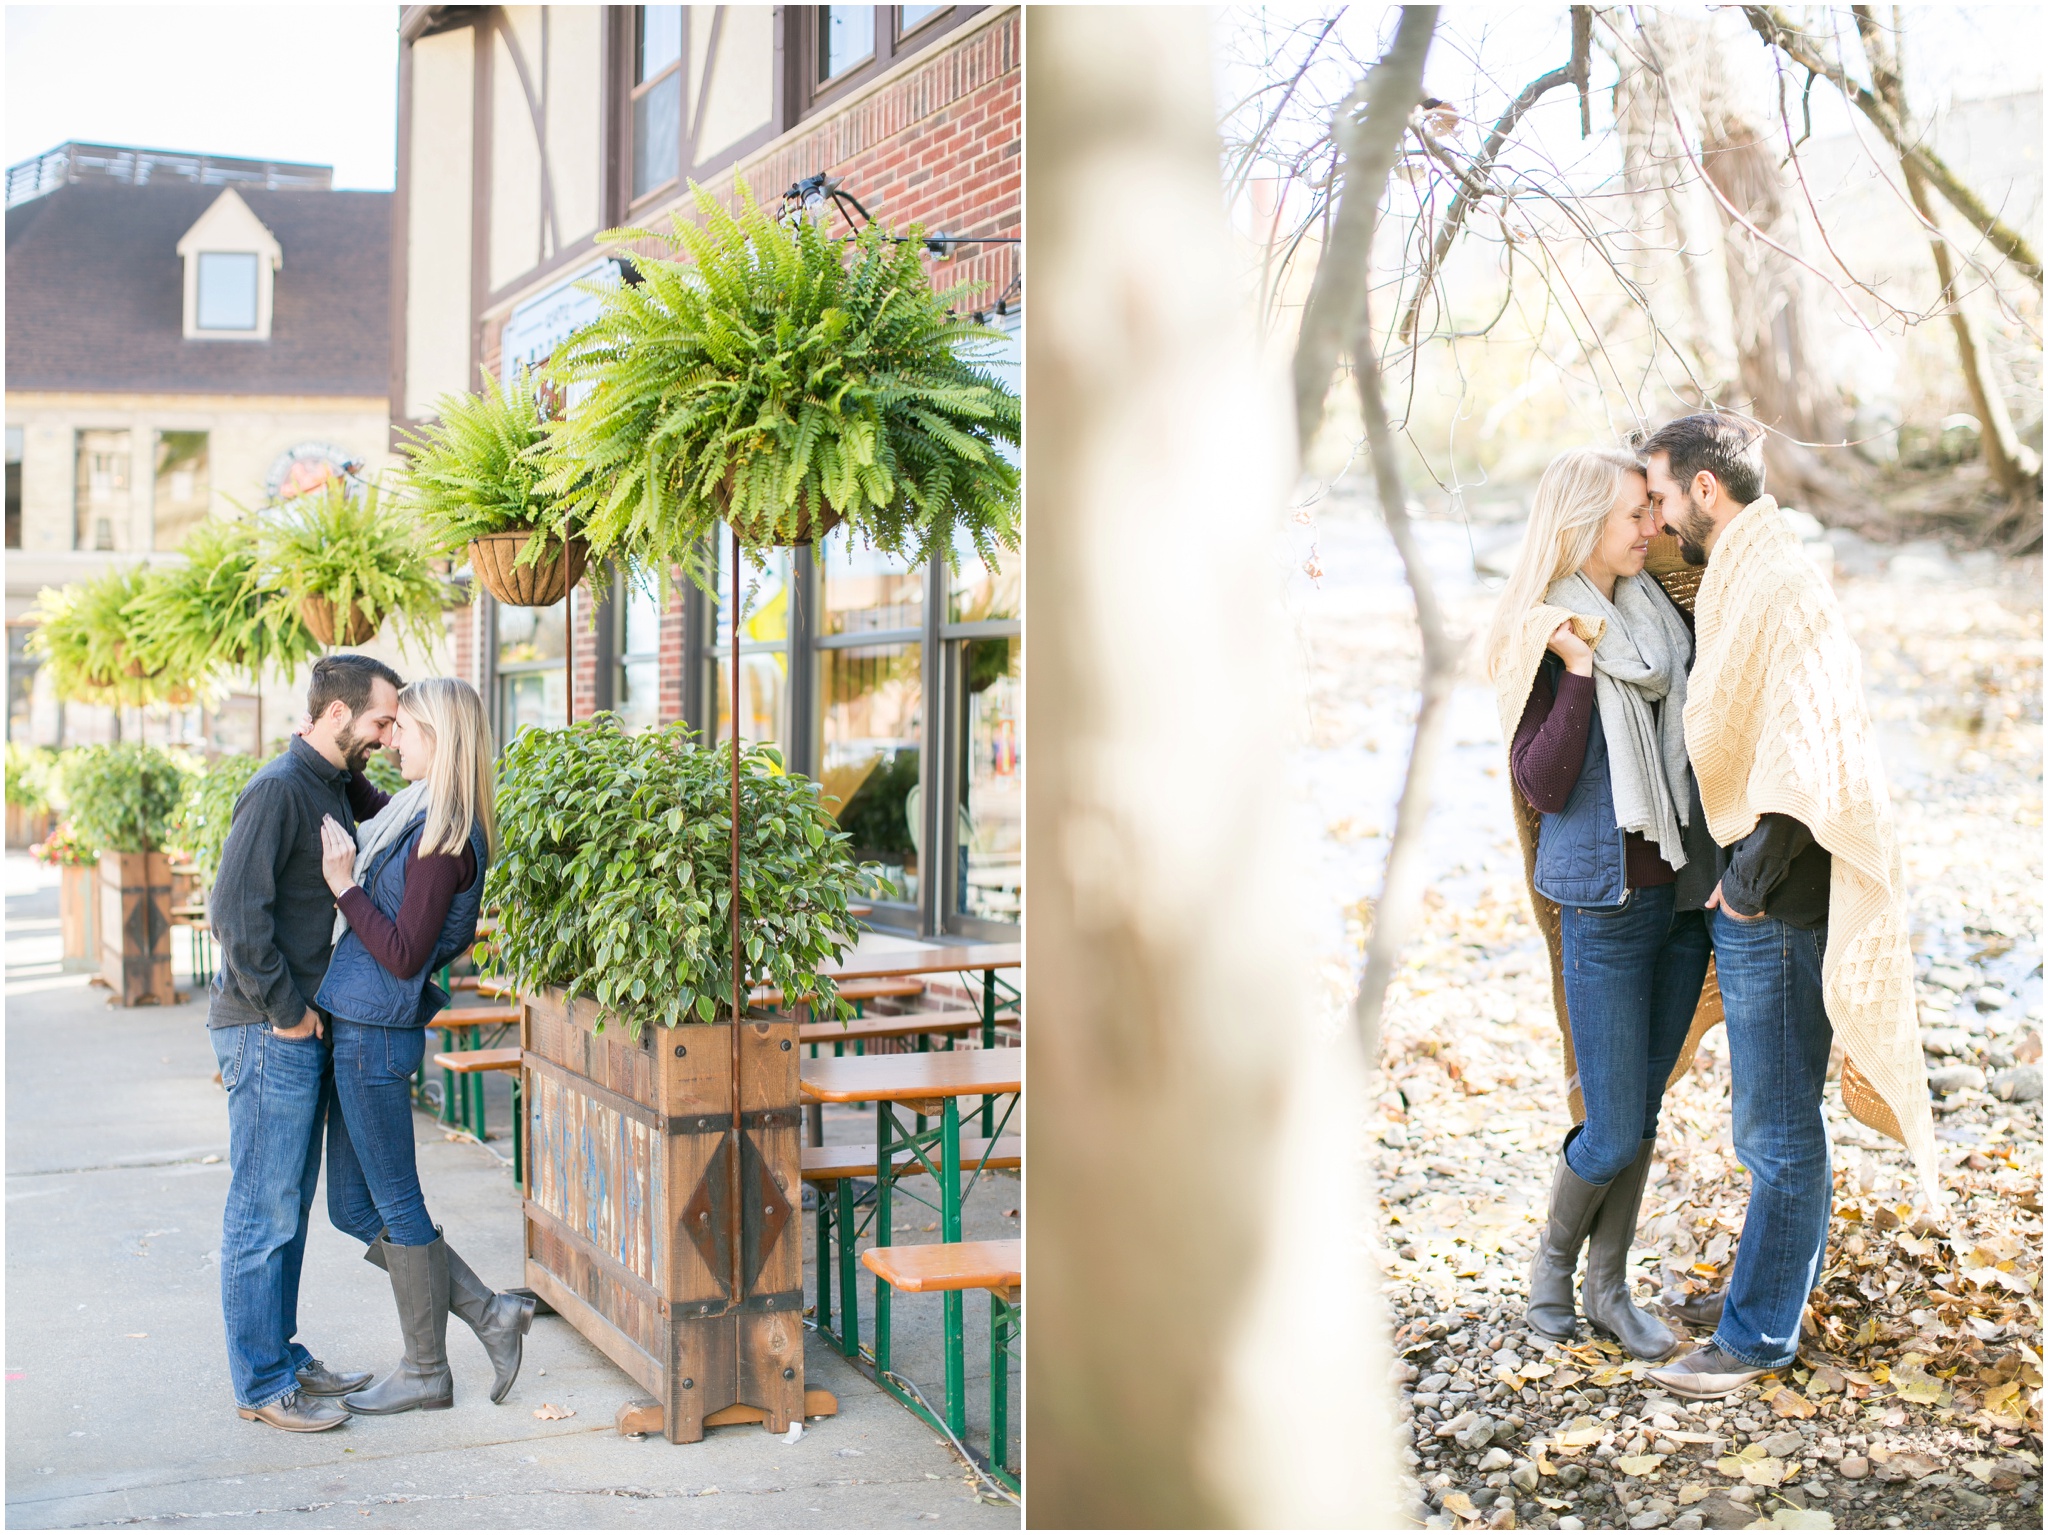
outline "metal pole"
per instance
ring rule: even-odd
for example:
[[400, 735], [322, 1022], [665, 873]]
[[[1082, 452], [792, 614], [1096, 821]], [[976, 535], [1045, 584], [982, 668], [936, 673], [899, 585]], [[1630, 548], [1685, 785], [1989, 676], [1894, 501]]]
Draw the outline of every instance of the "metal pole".
[[729, 625], [731, 648], [731, 740], [730, 871], [729, 902], [733, 964], [731, 1039], [731, 1151], [729, 1156], [731, 1289], [731, 1303], [736, 1309], [743, 1299], [741, 1156], [742, 1093], [741, 1088], [741, 1021], [744, 1015], [745, 988], [740, 909], [740, 740], [741, 672], [740, 654], [741, 546], [737, 527], [732, 530], [732, 598]]

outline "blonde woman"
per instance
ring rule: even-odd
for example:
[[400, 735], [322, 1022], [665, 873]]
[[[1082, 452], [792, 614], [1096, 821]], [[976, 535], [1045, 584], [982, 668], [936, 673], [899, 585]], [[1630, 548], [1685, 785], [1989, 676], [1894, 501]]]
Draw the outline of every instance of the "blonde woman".
[[1667, 1326], [1633, 1304], [1626, 1267], [1666, 1084], [1688, 1042], [1711, 951], [1702, 910], [1717, 874], [1685, 749], [1683, 709], [1692, 638], [1685, 619], [1644, 567], [1650, 539], [1660, 528], [1636, 457], [1616, 450], [1578, 448], [1553, 460], [1539, 483], [1525, 544], [1496, 612], [1487, 658], [1510, 748], [1511, 777], [1535, 907], [1558, 941], [1552, 952], [1563, 1001], [1567, 1072], [1584, 1117], [1565, 1140], [1555, 1172], [1548, 1220], [1530, 1273], [1529, 1325], [1556, 1340], [1576, 1335], [1573, 1278], [1582, 1246], [1588, 1259], [1579, 1298], [1586, 1321], [1639, 1357], [1662, 1358], [1677, 1342]]
[[445, 1350], [446, 1317], [451, 1310], [475, 1331], [497, 1371], [492, 1400], [502, 1401], [517, 1374], [534, 1309], [531, 1298], [492, 1292], [449, 1248], [426, 1211], [415, 1160], [410, 1085], [424, 1055], [425, 1025], [449, 1000], [428, 976], [473, 944], [485, 877], [494, 845], [492, 738], [481, 700], [473, 688], [456, 679], [431, 677], [401, 691], [391, 738], [409, 787], [388, 799], [356, 775], [349, 793], [360, 827], [354, 838], [330, 817], [323, 824], [323, 873], [337, 900], [337, 946], [315, 1003], [331, 1017], [335, 1095], [343, 1134], [329, 1136], [329, 1209], [335, 1224], [371, 1245], [367, 1257], [389, 1272], [405, 1343], [404, 1359], [384, 1377], [342, 1399], [352, 1413], [383, 1414], [453, 1406], [453, 1384]]

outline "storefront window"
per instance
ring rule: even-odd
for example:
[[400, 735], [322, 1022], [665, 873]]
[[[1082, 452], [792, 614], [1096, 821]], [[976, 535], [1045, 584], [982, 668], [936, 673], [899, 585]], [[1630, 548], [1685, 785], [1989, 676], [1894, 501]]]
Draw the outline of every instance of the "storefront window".
[[175, 431], [158, 433], [155, 463], [155, 490], [153, 507], [154, 547], [160, 551], [178, 548], [187, 532], [207, 515], [210, 505], [209, 434], [203, 431]]
[[24, 428], [10, 426], [6, 428], [5, 548], [18, 549], [22, 547], [21, 511], [22, 507], [22, 464], [24, 444]]
[[28, 652], [26, 646], [34, 625], [21, 624], [7, 626], [8, 701], [7, 740], [24, 744], [33, 743], [32, 716], [36, 677], [41, 665], [41, 658]]
[[621, 582], [614, 610], [618, 615], [616, 711], [626, 729], [635, 731], [659, 723], [659, 665], [661, 602], [654, 583]]
[[[744, 741], [782, 744], [788, 740], [788, 697], [791, 584], [788, 550], [772, 549], [743, 556], [740, 570], [741, 734]], [[717, 590], [709, 655], [713, 671], [711, 696], [716, 699], [714, 739], [728, 740], [732, 728], [731, 615], [733, 569], [730, 536], [721, 529], [716, 536], [719, 555]]]
[[527, 608], [501, 604], [496, 611], [502, 740], [509, 741], [528, 728], [562, 728], [568, 721], [565, 630], [565, 603], [546, 608]]
[[820, 31], [818, 52], [820, 81], [835, 79], [873, 56], [875, 48], [875, 8], [871, 6], [825, 6], [820, 8], [819, 21]]
[[125, 430], [82, 430], [77, 433], [74, 548], [85, 550], [124, 552], [130, 546], [130, 481], [132, 462], [131, 434]]
[[820, 654], [822, 733], [819, 780], [842, 828], [852, 836], [855, 859], [878, 862], [896, 889], [895, 901], [912, 905], [918, 902], [922, 844], [920, 754], [924, 721], [921, 645], [905, 643], [824, 649]]
[[999, 552], [999, 568], [990, 568], [978, 556], [964, 539], [956, 569], [949, 571], [948, 622], [975, 623], [997, 620], [1018, 620], [1021, 615], [1021, 553]]
[[965, 696], [962, 713], [964, 758], [960, 768], [961, 799], [957, 832], [956, 911], [969, 917], [1011, 922], [1021, 920], [1023, 780], [1021, 645], [1016, 637], [963, 641], [961, 672]]
[[922, 630], [925, 582], [922, 568], [864, 546], [841, 530], [827, 536], [818, 555], [822, 579], [822, 633], [827, 636], [856, 635]]

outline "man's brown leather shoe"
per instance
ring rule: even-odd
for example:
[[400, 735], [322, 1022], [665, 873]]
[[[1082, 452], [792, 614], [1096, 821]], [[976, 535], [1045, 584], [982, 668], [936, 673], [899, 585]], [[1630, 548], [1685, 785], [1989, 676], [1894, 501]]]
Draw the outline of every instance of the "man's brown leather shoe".
[[301, 1390], [308, 1395], [318, 1397], [340, 1396], [368, 1385], [375, 1378], [371, 1372], [358, 1372], [342, 1373], [331, 1370], [316, 1359], [295, 1373]]
[[328, 1400], [309, 1396], [301, 1390], [294, 1390], [275, 1402], [260, 1408], [237, 1407], [239, 1416], [247, 1420], [260, 1421], [287, 1432], [317, 1432], [338, 1427], [348, 1421], [349, 1414]]
[[1712, 1346], [1695, 1351], [1674, 1364], [1645, 1372], [1648, 1378], [1681, 1397], [1694, 1400], [1710, 1400], [1729, 1395], [1760, 1378], [1766, 1372]]

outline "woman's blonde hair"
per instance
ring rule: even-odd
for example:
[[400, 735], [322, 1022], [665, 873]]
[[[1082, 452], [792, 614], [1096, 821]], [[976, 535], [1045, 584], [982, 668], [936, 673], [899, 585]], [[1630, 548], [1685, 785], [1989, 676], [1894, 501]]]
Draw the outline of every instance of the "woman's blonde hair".
[[1625, 474], [1645, 472], [1633, 452], [1606, 448], [1575, 448], [1558, 455], [1547, 467], [1538, 484], [1526, 534], [1514, 568], [1496, 606], [1486, 654], [1490, 674], [1507, 651], [1525, 616], [1544, 601], [1551, 584], [1581, 567], [1590, 556], [1618, 496]]
[[468, 846], [474, 826], [482, 826], [488, 852], [494, 857], [497, 849], [494, 808], [494, 741], [483, 703], [475, 688], [458, 678], [433, 677], [414, 682], [400, 692], [397, 706], [435, 740], [435, 756], [428, 774], [428, 808], [419, 854], [460, 854]]

